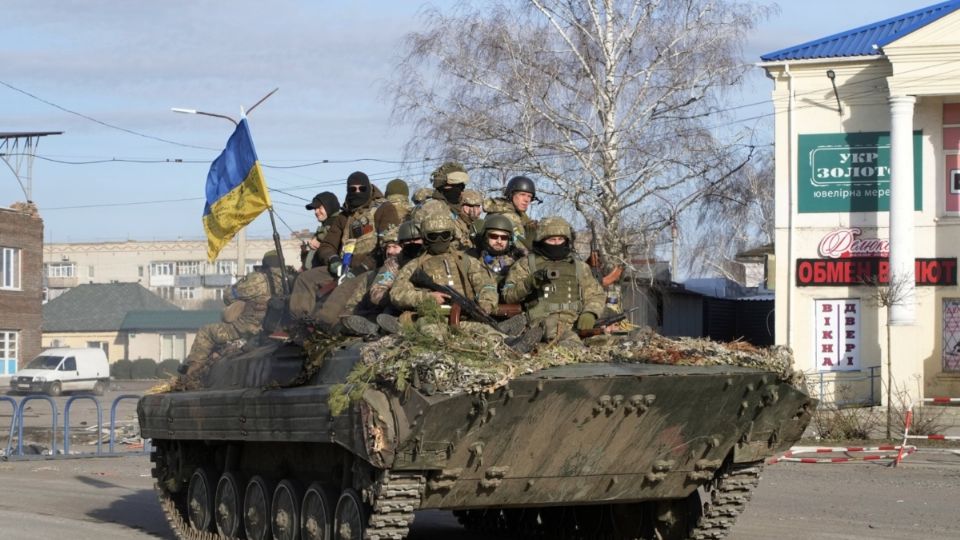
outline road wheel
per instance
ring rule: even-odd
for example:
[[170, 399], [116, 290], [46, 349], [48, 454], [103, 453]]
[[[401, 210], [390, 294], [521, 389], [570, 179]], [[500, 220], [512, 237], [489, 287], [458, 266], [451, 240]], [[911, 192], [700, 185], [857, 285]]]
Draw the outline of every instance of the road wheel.
[[348, 488], [343, 492], [338, 501], [335, 514], [334, 533], [333, 538], [337, 540], [363, 540], [367, 522], [367, 518], [365, 506], [356, 491]]
[[277, 540], [296, 540], [300, 539], [300, 533], [302, 489], [293, 481], [285, 479], [279, 482], [273, 494], [271, 505], [272, 518], [271, 523], [273, 538]]
[[235, 472], [225, 472], [219, 479], [214, 500], [216, 528], [220, 535], [229, 538], [239, 537], [243, 532], [242, 509], [244, 483], [240, 479]]
[[214, 499], [215, 489], [212, 481], [217, 476], [208, 470], [199, 466], [193, 473], [189, 481], [187, 497], [187, 511], [190, 524], [198, 531], [213, 531]]
[[246, 487], [243, 508], [243, 519], [246, 536], [249, 540], [269, 540], [271, 536], [270, 514], [270, 504], [273, 492], [272, 483], [258, 475], [251, 478]]
[[51, 396], [60, 396], [62, 393], [62, 385], [59, 381], [55, 381], [50, 383], [47, 390], [47, 394]]
[[105, 395], [106, 388], [106, 384], [102, 381], [97, 381], [93, 388], [93, 394], [99, 396]]
[[328, 489], [323, 487], [320, 483], [314, 482], [309, 487], [305, 493], [301, 507], [301, 539], [306, 540], [331, 540], [332, 536], [333, 508], [333, 503], [336, 498]]

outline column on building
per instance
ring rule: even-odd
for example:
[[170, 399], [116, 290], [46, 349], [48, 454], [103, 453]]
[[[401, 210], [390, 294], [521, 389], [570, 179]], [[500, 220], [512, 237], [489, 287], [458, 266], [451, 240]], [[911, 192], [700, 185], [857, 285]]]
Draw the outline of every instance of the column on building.
[[913, 118], [916, 98], [912, 96], [891, 96], [889, 100], [891, 116], [891, 165], [889, 225], [890, 277], [891, 304], [888, 313], [890, 325], [911, 325], [915, 323], [916, 302], [915, 298], [914, 207]]

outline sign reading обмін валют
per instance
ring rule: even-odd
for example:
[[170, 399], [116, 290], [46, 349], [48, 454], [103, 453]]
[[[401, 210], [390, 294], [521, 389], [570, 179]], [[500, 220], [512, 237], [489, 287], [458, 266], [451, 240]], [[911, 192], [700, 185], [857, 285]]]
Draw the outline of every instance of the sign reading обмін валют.
[[[839, 133], [798, 135], [798, 213], [889, 211], [891, 169], [890, 164], [890, 138], [888, 132], [866, 132], [862, 133]], [[915, 210], [922, 210], [922, 171], [921, 132], [916, 131], [913, 137]]]
[[[854, 227], [833, 230], [822, 237], [818, 245], [819, 259], [797, 259], [796, 280], [798, 286], [840, 286], [863, 285], [888, 285], [890, 280], [889, 251], [889, 240], [862, 236], [862, 229]], [[915, 263], [915, 275], [916, 285], [925, 286], [952, 286], [957, 284], [957, 258], [916, 258]]]

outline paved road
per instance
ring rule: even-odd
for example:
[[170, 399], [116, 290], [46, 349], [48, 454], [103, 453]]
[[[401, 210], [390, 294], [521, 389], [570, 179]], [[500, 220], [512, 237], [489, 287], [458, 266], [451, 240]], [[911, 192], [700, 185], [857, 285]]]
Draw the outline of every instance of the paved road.
[[[957, 496], [960, 485], [960, 456], [944, 458], [920, 452], [896, 470], [874, 463], [819, 465], [782, 463], [768, 467], [752, 502], [729, 538], [752, 540], [776, 538], [827, 540], [859, 540], [921, 538], [960, 539], [960, 524], [956, 517]], [[148, 458], [142, 455], [133, 457], [14, 461], [0, 463], [3, 494], [0, 498], [0, 518], [3, 528], [0, 537], [11, 540], [64, 537], [69, 538], [107, 540], [159, 538], [173, 539], [152, 492]], [[410, 538], [414, 540], [435, 540], [453, 538], [472, 540], [483, 538], [463, 532], [449, 514], [440, 512], [419, 512]]]

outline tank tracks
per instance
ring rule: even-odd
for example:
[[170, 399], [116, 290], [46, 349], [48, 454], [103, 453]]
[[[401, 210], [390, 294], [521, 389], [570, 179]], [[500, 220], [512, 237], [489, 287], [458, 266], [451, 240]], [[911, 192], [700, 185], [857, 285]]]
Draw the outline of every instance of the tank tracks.
[[704, 514], [689, 536], [689, 540], [715, 540], [725, 538], [734, 524], [737, 517], [744, 509], [751, 497], [753, 489], [757, 486], [763, 467], [763, 462], [747, 466], [733, 467], [722, 473], [715, 483], [710, 493], [712, 495], [709, 507], [704, 509]]
[[[384, 471], [377, 482], [370, 486], [369, 491], [373, 499], [364, 538], [368, 540], [401, 540], [407, 537], [410, 525], [413, 521], [415, 511], [419, 508], [426, 477], [422, 474]], [[213, 532], [195, 530], [184, 517], [176, 502], [167, 490], [161, 486], [158, 470], [154, 469], [153, 474], [155, 482], [154, 486], [162, 509], [169, 525], [179, 540], [221, 540], [225, 537]], [[152, 461], [159, 462], [161, 453], [160, 449], [155, 446]]]
[[369, 540], [400, 540], [405, 539], [409, 531], [409, 527], [414, 518], [414, 511], [419, 508], [425, 482], [424, 474], [384, 471], [379, 480], [369, 489], [373, 494], [372, 511], [369, 518], [365, 538]]

